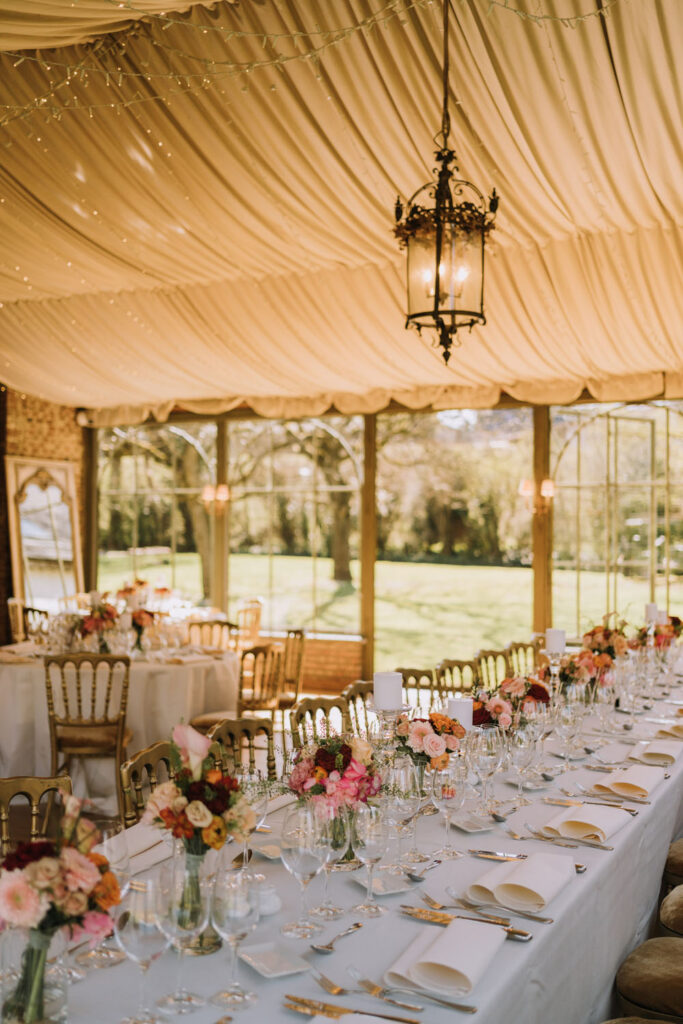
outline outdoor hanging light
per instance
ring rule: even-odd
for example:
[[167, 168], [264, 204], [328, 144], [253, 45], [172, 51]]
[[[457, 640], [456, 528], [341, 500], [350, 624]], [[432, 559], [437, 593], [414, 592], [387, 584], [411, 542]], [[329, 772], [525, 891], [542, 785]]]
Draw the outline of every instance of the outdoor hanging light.
[[443, 0], [443, 102], [441, 130], [434, 139], [438, 147], [435, 157], [440, 167], [434, 171], [436, 179], [418, 189], [408, 201], [405, 211], [399, 197], [395, 209], [396, 224], [395, 233], [401, 246], [407, 248], [407, 306], [406, 327], [415, 326], [420, 334], [423, 328], [434, 329], [446, 363], [450, 357], [451, 346], [459, 343], [456, 336], [457, 329], [486, 323], [484, 312], [484, 253], [486, 237], [492, 227], [499, 200], [494, 188], [487, 202], [480, 190], [470, 182], [456, 177], [458, 170], [455, 151], [449, 147], [450, 117], [448, 108], [449, 76], [448, 25], [449, 0]]

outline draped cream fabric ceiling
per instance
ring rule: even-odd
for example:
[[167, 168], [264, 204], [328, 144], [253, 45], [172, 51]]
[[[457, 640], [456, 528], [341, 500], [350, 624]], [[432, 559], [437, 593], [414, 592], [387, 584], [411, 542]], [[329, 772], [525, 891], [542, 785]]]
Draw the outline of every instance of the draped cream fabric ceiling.
[[[447, 369], [436, 351], [403, 326], [403, 261], [391, 232], [395, 194], [408, 195], [431, 176], [433, 135], [440, 121], [440, 5], [396, 0], [403, 13], [325, 48], [318, 61], [302, 59], [213, 78], [224, 60], [248, 64], [309, 51], [327, 40], [313, 30], [348, 28], [384, 9], [387, 0], [251, 0], [207, 6], [141, 0], [121, 8], [108, 0], [10, 0], [0, 12], [0, 48], [11, 52], [27, 46], [24, 62], [6, 54], [0, 65], [0, 143], [0, 378], [13, 388], [91, 410], [93, 423], [166, 416], [174, 406], [212, 413], [247, 402], [262, 415], [318, 414], [331, 405], [345, 412], [378, 410], [394, 398], [412, 408], [494, 405], [502, 389], [525, 401], [571, 402], [587, 387], [598, 400], [683, 396], [683, 93], [675, 56], [683, 39], [682, 0], [617, 0], [606, 19], [590, 16], [571, 29], [554, 20], [528, 21], [486, 0], [455, 0], [451, 44], [454, 137], [462, 173], [487, 192], [495, 185], [502, 199], [487, 265], [486, 326], [465, 334]], [[519, 0], [529, 13], [568, 17], [589, 12], [594, 0]], [[298, 30], [311, 35], [264, 44], [262, 35]], [[55, 91], [67, 64], [88, 71]], [[143, 15], [184, 9], [169, 25]], [[21, 117], [22, 109], [40, 95], [48, 97], [37, 112]], [[121, 30], [89, 46], [83, 43], [120, 26]], [[200, 73], [207, 88], [183, 76]], [[258, 33], [226, 38], [229, 30]]]

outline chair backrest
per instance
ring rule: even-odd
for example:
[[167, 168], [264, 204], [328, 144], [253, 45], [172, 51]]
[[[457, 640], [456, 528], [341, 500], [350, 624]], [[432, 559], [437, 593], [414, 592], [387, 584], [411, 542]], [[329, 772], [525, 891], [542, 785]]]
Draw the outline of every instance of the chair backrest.
[[490, 692], [496, 689], [506, 676], [508, 672], [508, 664], [505, 650], [495, 650], [480, 650], [475, 657], [480, 685], [486, 690]]
[[0, 853], [4, 856], [8, 851], [11, 841], [9, 823], [10, 805], [15, 796], [24, 795], [29, 801], [31, 821], [30, 828], [30, 839], [34, 840], [45, 835], [52, 800], [48, 799], [46, 808], [41, 812], [40, 805], [43, 796], [56, 792], [68, 795], [72, 792], [71, 778], [66, 775], [52, 777], [12, 777], [0, 779]]
[[509, 643], [506, 648], [507, 671], [509, 676], [524, 676], [533, 673], [538, 665], [538, 657], [543, 644], [543, 638], [538, 638], [534, 640]]
[[479, 681], [477, 663], [473, 660], [443, 659], [437, 666], [435, 672], [437, 686], [443, 701], [450, 693], [470, 692], [476, 689]]
[[253, 646], [243, 650], [240, 659], [240, 670], [238, 708], [240, 714], [244, 709], [257, 710], [268, 710], [276, 707], [279, 693], [279, 659], [271, 644]]
[[[171, 741], [158, 741], [134, 755], [120, 766], [120, 777], [123, 796], [124, 826], [128, 828], [140, 820], [150, 793], [159, 783], [175, 778], [171, 763]], [[160, 773], [160, 765], [164, 765], [164, 771]]]
[[60, 607], [63, 611], [87, 610], [90, 606], [90, 596], [86, 593], [76, 593], [71, 595], [61, 596], [58, 600]]
[[85, 730], [106, 725], [117, 727], [117, 741], [123, 738], [129, 686], [130, 657], [122, 655], [79, 653], [80, 654], [48, 655], [44, 657], [46, 689], [51, 740], [58, 746], [61, 730], [65, 726], [80, 726]]
[[401, 673], [403, 680], [403, 698], [405, 703], [426, 711], [430, 711], [436, 692], [434, 669], [402, 668], [398, 667], [395, 671]]
[[12, 640], [15, 643], [24, 639], [23, 606], [22, 602], [16, 598], [8, 598], [7, 604]]
[[272, 721], [266, 718], [226, 718], [221, 720], [208, 731], [207, 737], [213, 741], [218, 742], [225, 750], [227, 758], [224, 762], [224, 769], [234, 771], [243, 761], [245, 751], [248, 757], [248, 766], [250, 770], [258, 769], [263, 771], [264, 764], [268, 779], [277, 778]]
[[295, 695], [295, 699], [298, 700], [301, 692], [303, 675], [303, 661], [305, 642], [305, 634], [303, 629], [288, 629], [283, 652], [280, 659], [280, 678], [281, 690]]
[[377, 721], [377, 716], [372, 707], [368, 707], [368, 703], [372, 701], [374, 690], [374, 685], [372, 681], [357, 680], [347, 685], [341, 694], [347, 701], [350, 728], [354, 735], [367, 739]]
[[213, 620], [189, 621], [187, 627], [188, 642], [193, 645], [218, 648], [222, 650], [236, 650], [239, 628], [236, 624], [223, 620], [211, 619]]
[[239, 636], [239, 645], [244, 648], [258, 645], [261, 622], [262, 608], [262, 601], [258, 598], [243, 600], [238, 608], [236, 614]]
[[294, 705], [290, 712], [290, 726], [293, 747], [297, 749], [311, 742], [319, 740], [333, 734], [341, 735], [350, 729], [347, 698], [340, 694], [332, 697], [315, 697], [302, 699]]
[[30, 638], [47, 626], [49, 619], [49, 614], [46, 610], [28, 606], [24, 606], [22, 610], [22, 620], [24, 636]]

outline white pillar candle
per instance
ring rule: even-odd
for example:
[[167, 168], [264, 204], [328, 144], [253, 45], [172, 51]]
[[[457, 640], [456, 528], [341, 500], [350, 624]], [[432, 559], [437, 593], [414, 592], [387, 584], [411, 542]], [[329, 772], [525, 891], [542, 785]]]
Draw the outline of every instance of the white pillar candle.
[[645, 622], [649, 624], [657, 622], [658, 612], [658, 608], [656, 603], [647, 603], [645, 606]]
[[465, 729], [471, 729], [473, 722], [473, 699], [464, 697], [448, 698], [448, 716], [458, 720]]
[[132, 629], [132, 616], [131, 612], [127, 611], [120, 614], [119, 619], [119, 626], [122, 630], [126, 631]]
[[402, 675], [398, 672], [376, 672], [373, 677], [374, 687], [374, 709], [381, 711], [397, 711], [403, 706], [402, 691]]
[[565, 653], [566, 637], [565, 631], [560, 629], [551, 628], [546, 630], [545, 637], [545, 646], [547, 654], [551, 657], [560, 657]]
[[658, 610], [657, 617], [656, 621], [658, 625], [667, 625], [669, 621], [669, 617], [666, 610]]

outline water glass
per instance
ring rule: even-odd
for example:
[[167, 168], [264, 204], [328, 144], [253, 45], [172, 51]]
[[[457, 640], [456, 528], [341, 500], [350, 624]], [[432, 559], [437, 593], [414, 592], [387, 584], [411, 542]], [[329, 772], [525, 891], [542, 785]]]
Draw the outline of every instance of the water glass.
[[170, 940], [161, 930], [159, 920], [160, 896], [155, 879], [143, 880], [136, 879], [131, 883], [116, 910], [114, 925], [115, 938], [123, 955], [137, 964], [140, 969], [140, 978], [138, 1008], [133, 1016], [125, 1018], [122, 1024], [154, 1024], [160, 1019], [153, 1011], [146, 1007], [145, 982], [147, 972], [152, 963], [159, 958], [169, 945]]
[[494, 806], [489, 790], [489, 782], [493, 777], [502, 764], [505, 753], [505, 741], [503, 735], [497, 727], [490, 727], [482, 730], [479, 737], [476, 749], [476, 770], [482, 785], [481, 803], [484, 814], [490, 814]]
[[450, 828], [451, 818], [462, 806], [465, 797], [467, 770], [463, 759], [452, 756], [447, 767], [443, 769], [434, 771], [432, 778], [432, 802], [443, 815], [446, 834], [445, 845], [435, 853], [435, 856], [443, 860], [455, 859], [463, 855], [452, 846]]
[[525, 773], [532, 763], [535, 755], [536, 735], [534, 727], [530, 725], [520, 725], [508, 736], [508, 750], [513, 768], [517, 774], [517, 803], [520, 807], [530, 802], [523, 797], [523, 788], [525, 780]]
[[323, 898], [321, 904], [311, 909], [310, 915], [325, 920], [333, 920], [343, 915], [345, 909], [334, 905], [328, 895], [328, 886], [329, 874], [333, 868], [345, 855], [350, 847], [351, 839], [351, 826], [350, 813], [345, 808], [341, 807], [325, 817], [321, 824], [321, 843], [325, 846], [326, 856], [322, 871], [323, 881]]
[[386, 850], [389, 836], [388, 827], [381, 808], [367, 802], [358, 806], [354, 814], [352, 838], [353, 847], [357, 858], [367, 867], [367, 891], [365, 901], [353, 909], [368, 916], [375, 917], [383, 913], [385, 908], [379, 906], [374, 898], [373, 883], [374, 866], [380, 861]]
[[163, 867], [159, 873], [159, 926], [179, 954], [175, 992], [158, 1000], [157, 1005], [166, 1012], [180, 1015], [190, 1013], [204, 1006], [205, 1000], [202, 996], [188, 991], [181, 983], [184, 954], [208, 924], [212, 890], [212, 880], [206, 871], [203, 859], [183, 851], [176, 851], [171, 864]]
[[230, 964], [228, 986], [211, 997], [210, 1003], [234, 1011], [251, 1005], [257, 998], [256, 993], [245, 990], [237, 980], [237, 953], [239, 944], [257, 925], [259, 918], [259, 902], [258, 883], [254, 883], [249, 877], [239, 873], [235, 875], [217, 875], [214, 885], [211, 919], [214, 928], [230, 947]]
[[300, 884], [300, 910], [298, 920], [284, 925], [281, 931], [284, 936], [296, 938], [309, 938], [322, 929], [308, 917], [305, 898], [306, 888], [310, 882], [322, 869], [328, 856], [329, 848], [325, 842], [322, 826], [323, 819], [312, 804], [290, 808], [284, 819], [281, 835], [281, 858], [285, 867]]
[[416, 767], [409, 757], [398, 757], [387, 769], [383, 775], [383, 781], [381, 802], [385, 820], [396, 832], [397, 842], [395, 860], [387, 867], [392, 874], [403, 875], [401, 848], [403, 830], [408, 820], [419, 810], [422, 800], [421, 786]]

